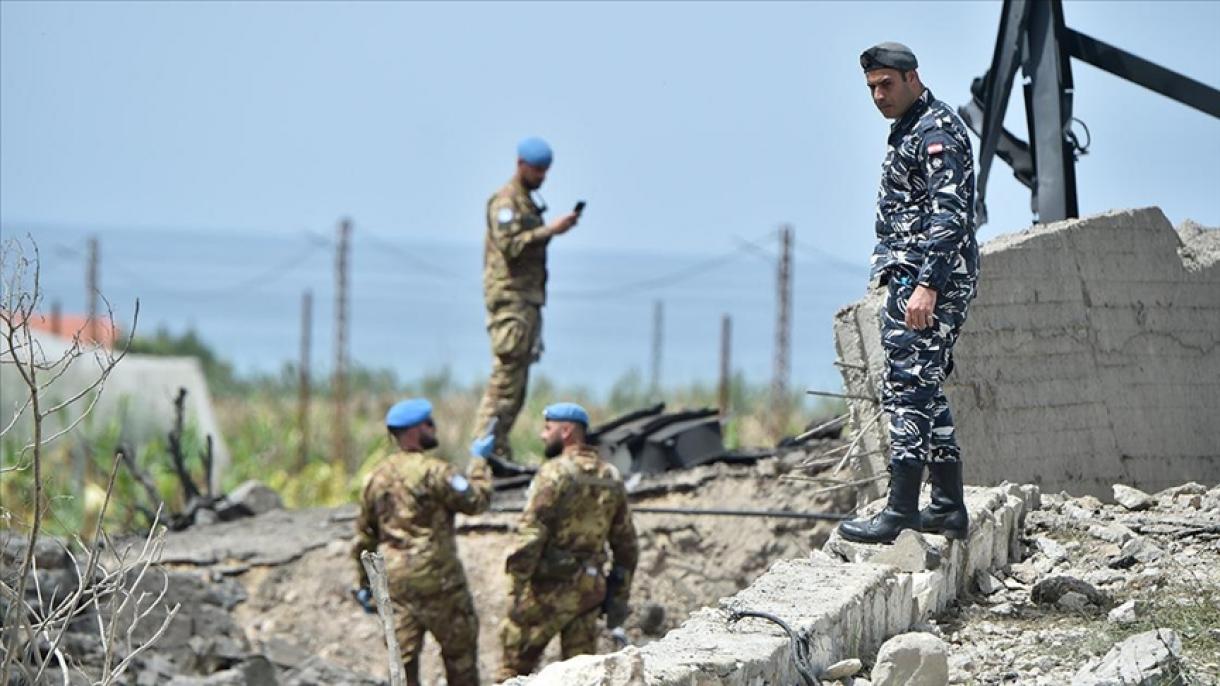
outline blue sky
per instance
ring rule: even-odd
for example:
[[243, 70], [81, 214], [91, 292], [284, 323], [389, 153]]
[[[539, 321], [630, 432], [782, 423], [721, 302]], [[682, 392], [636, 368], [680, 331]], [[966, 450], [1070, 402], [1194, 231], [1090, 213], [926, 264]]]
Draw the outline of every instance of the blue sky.
[[[1000, 3], [447, 3], [2, 3], [0, 7], [0, 219], [7, 231], [27, 222], [97, 228], [208, 229], [259, 232], [326, 231], [347, 214], [358, 228], [402, 241], [478, 243], [484, 199], [511, 173], [515, 140], [530, 133], [551, 139], [557, 159], [544, 195], [553, 208], [588, 200], [586, 219], [563, 243], [572, 250], [621, 248], [714, 254], [732, 246], [734, 236], [759, 236], [783, 220], [795, 224], [799, 240], [848, 261], [864, 263], [872, 243], [872, 209], [887, 124], [871, 106], [855, 59], [862, 48], [881, 40], [902, 40], [918, 52], [922, 75], [937, 96], [955, 105], [966, 100], [969, 82], [990, 63]], [[1215, 160], [1220, 159], [1220, 122], [1076, 61], [1076, 114], [1092, 129], [1093, 147], [1078, 168], [1082, 212], [1159, 203], [1174, 223], [1188, 217], [1220, 225]], [[1220, 84], [1219, 2], [1068, 2], [1068, 25], [1213, 85]], [[993, 175], [988, 236], [1028, 224], [1028, 196], [1001, 163]], [[1010, 104], [1010, 123], [1024, 131], [1020, 92]]]

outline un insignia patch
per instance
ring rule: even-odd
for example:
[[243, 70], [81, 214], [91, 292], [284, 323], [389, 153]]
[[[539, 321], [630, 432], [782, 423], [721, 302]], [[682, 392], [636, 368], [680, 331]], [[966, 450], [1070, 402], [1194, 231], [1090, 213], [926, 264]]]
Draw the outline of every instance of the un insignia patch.
[[462, 475], [458, 474], [451, 477], [450, 484], [453, 489], [459, 493], [465, 493], [470, 487], [469, 481]]
[[514, 215], [512, 208], [508, 207], [503, 207], [497, 213], [496, 218], [498, 223], [502, 225], [508, 224], [513, 221]]

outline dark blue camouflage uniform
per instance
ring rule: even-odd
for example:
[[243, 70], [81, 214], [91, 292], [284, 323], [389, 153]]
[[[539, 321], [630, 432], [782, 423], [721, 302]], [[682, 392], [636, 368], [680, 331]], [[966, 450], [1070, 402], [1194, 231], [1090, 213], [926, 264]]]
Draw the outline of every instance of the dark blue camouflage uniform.
[[[953, 110], [926, 90], [891, 128], [877, 204], [876, 227], [878, 242], [872, 257], [872, 275], [889, 288], [881, 320], [881, 335], [888, 369], [881, 388], [882, 406], [890, 415], [891, 459], [940, 462], [960, 460], [952, 415], [941, 385], [953, 368], [952, 351], [977, 287], [979, 255], [974, 232], [974, 207], [975, 189], [972, 151], [966, 128]], [[932, 328], [921, 330], [909, 330], [904, 323], [907, 303], [917, 285], [924, 285], [938, 291]]]

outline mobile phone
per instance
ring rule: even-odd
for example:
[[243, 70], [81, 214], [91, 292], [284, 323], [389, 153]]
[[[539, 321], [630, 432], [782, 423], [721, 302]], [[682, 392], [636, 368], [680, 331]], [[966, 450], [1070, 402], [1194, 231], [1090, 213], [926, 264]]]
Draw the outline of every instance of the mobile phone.
[[585, 206], [586, 202], [582, 200], [577, 202], [574, 208], [573, 212], [578, 216], [582, 213]]

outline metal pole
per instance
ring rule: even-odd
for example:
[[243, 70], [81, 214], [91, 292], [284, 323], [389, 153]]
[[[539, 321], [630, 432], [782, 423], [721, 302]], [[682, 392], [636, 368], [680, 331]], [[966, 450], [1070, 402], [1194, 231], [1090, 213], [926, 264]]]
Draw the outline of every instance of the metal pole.
[[348, 335], [348, 275], [349, 243], [352, 226], [350, 220], [345, 218], [339, 223], [336, 262], [335, 357], [333, 377], [334, 410], [333, 459], [346, 466], [349, 473], [355, 470], [355, 461], [348, 448], [348, 357], [347, 353]]
[[298, 458], [298, 467], [304, 467], [308, 460], [309, 448], [309, 412], [311, 397], [311, 381], [310, 377], [311, 353], [312, 309], [312, 291], [306, 290], [302, 296], [301, 329], [299, 373], [299, 391], [298, 424], [300, 435]]
[[730, 411], [731, 393], [730, 395], [731, 373], [731, 317], [727, 314], [723, 314], [721, 322], [720, 353], [720, 374], [718, 395], [719, 399], [719, 409], [722, 417], [727, 417]]

